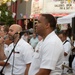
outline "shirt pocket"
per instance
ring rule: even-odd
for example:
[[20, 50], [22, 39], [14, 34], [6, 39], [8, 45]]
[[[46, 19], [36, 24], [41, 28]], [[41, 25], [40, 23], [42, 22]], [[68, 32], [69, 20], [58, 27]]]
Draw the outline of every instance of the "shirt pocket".
[[19, 58], [20, 56], [20, 52], [16, 52], [14, 53], [16, 58]]

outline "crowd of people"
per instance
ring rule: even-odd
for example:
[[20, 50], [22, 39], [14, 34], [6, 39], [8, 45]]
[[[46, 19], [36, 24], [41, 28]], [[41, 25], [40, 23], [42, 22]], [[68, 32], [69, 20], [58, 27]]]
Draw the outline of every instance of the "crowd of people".
[[[67, 32], [62, 30], [57, 35], [55, 32], [57, 23], [55, 17], [50, 14], [40, 14], [35, 25], [35, 32], [32, 33], [32, 35], [29, 35], [28, 31], [27, 31], [22, 35], [19, 34], [22, 32], [22, 28], [21, 26], [17, 24], [13, 24], [9, 27], [5, 25], [1, 26], [0, 27], [0, 71], [1, 75], [4, 73], [6, 75], [58, 75], [67, 74], [70, 69], [72, 73], [75, 74], [75, 57], [71, 58], [69, 57], [73, 55], [71, 54], [75, 52], [74, 48], [72, 49], [73, 44], [72, 44], [70, 39], [67, 34]], [[71, 59], [73, 60], [71, 61], [70, 59]]]

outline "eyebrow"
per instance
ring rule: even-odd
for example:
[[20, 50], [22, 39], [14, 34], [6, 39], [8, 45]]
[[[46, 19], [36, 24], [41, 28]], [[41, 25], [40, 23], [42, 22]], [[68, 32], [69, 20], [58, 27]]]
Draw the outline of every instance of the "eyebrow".
[[14, 31], [11, 29], [9, 29], [9, 31]]

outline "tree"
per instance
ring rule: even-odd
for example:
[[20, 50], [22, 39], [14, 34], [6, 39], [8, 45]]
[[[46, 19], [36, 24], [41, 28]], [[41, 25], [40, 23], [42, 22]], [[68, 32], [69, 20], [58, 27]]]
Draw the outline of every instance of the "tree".
[[9, 25], [9, 26], [14, 23], [15, 23], [14, 17], [13, 19], [12, 16], [12, 12], [8, 10], [8, 8], [6, 4], [7, 3], [3, 4], [0, 6], [0, 23], [4, 23], [5, 25]]

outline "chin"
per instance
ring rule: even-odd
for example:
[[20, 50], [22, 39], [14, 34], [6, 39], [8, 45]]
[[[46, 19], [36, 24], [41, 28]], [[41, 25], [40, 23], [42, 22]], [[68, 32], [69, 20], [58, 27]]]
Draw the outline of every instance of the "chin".
[[11, 37], [8, 38], [11, 40], [13, 40], [13, 38]]

